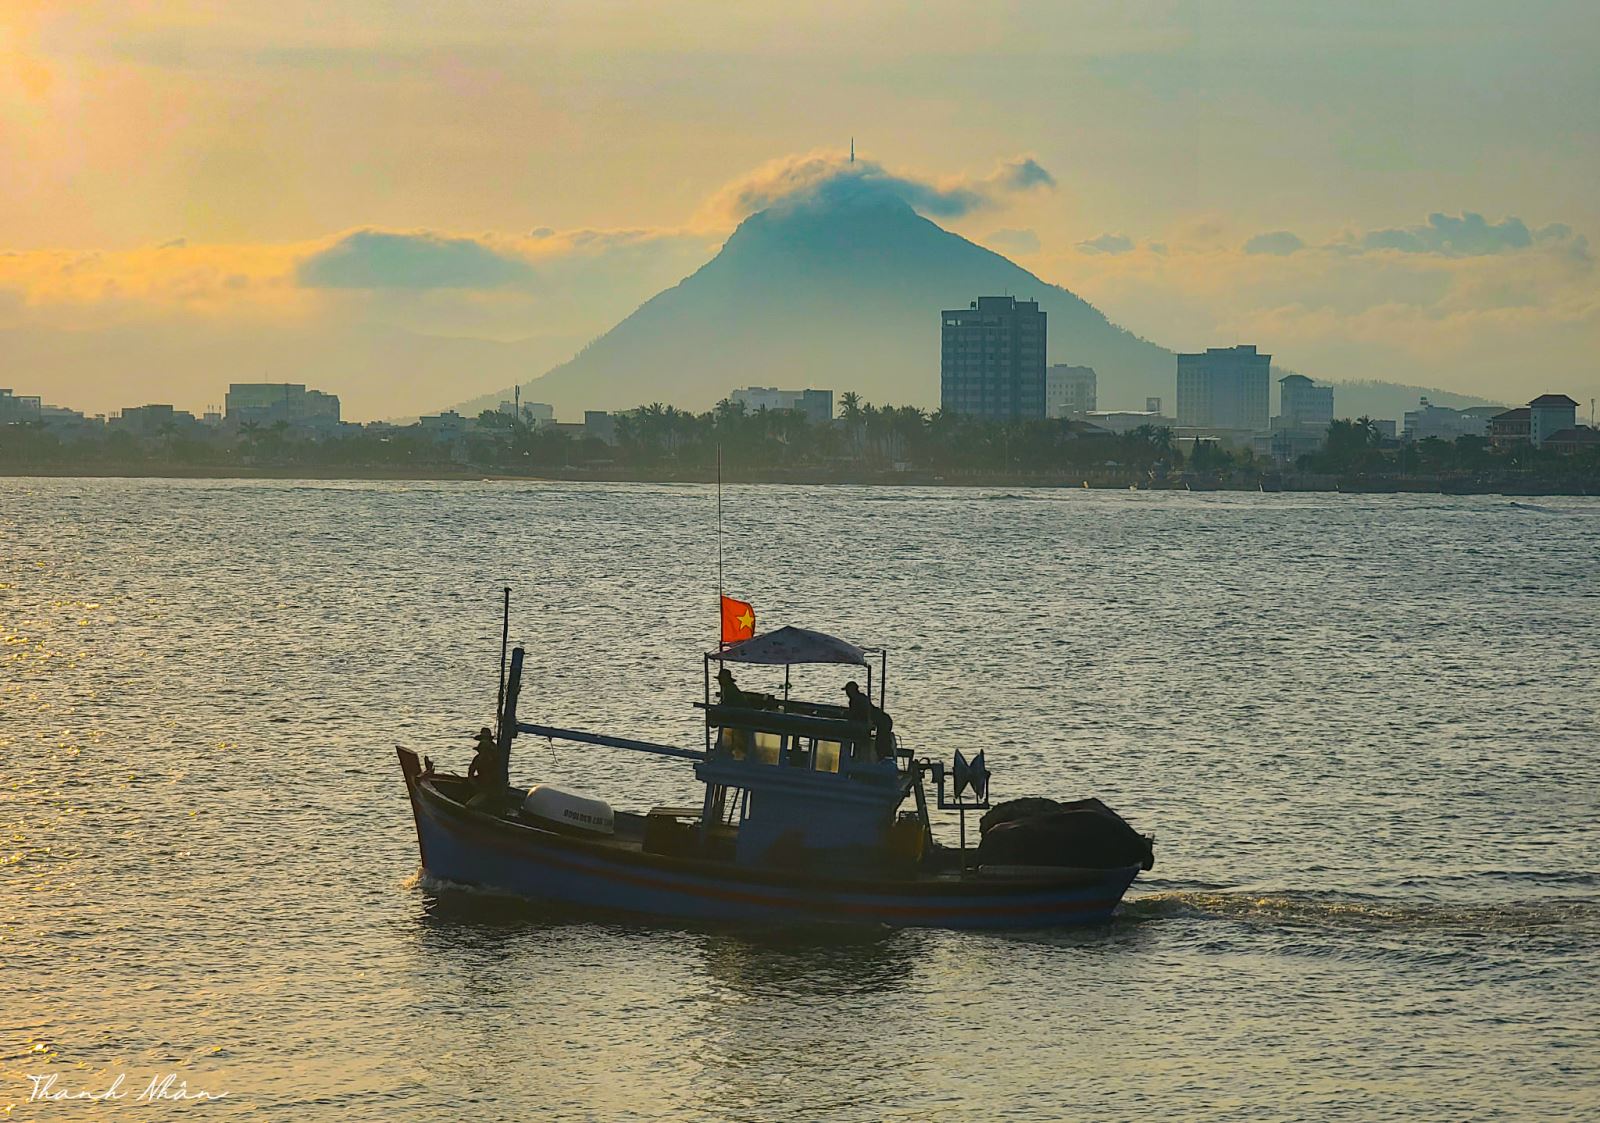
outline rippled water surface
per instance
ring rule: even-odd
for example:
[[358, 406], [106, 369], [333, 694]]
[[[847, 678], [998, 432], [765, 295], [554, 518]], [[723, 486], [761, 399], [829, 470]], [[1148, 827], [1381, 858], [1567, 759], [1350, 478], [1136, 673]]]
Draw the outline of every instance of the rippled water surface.
[[[419, 883], [415, 836], [391, 746], [404, 742], [460, 767], [494, 706], [501, 584], [515, 585], [513, 637], [530, 649], [524, 718], [696, 744], [701, 652], [715, 637], [714, 505], [708, 489], [690, 486], [0, 480], [0, 1112], [23, 1118], [494, 1119], [766, 1120], [1584, 1118], [1600, 1105], [1600, 500], [736, 487], [726, 492], [726, 582], [756, 603], [763, 626], [799, 623], [890, 648], [889, 699], [899, 732], [922, 753], [987, 748], [998, 794], [1099, 795], [1157, 839], [1157, 862], [1110, 927], [1062, 933], [692, 930], [597, 923]], [[597, 749], [523, 741], [513, 775], [589, 788], [633, 809], [693, 797], [687, 765]], [[127, 1101], [28, 1103], [29, 1075], [57, 1074], [56, 1090], [101, 1090], [122, 1072]], [[204, 1105], [137, 1104], [132, 1096], [163, 1073], [228, 1098]], [[834, 692], [833, 676], [795, 682]]]

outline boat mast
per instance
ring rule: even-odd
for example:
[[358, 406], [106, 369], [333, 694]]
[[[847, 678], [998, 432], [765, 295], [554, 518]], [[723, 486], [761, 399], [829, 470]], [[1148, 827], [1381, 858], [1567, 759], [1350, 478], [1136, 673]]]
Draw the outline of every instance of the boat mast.
[[509, 787], [509, 755], [512, 743], [520, 728], [516, 717], [525, 651], [521, 646], [511, 651], [509, 671], [505, 681], [502, 710], [499, 716], [498, 754], [499, 786], [502, 790]]
[[506, 687], [506, 669], [508, 649], [510, 587], [504, 587], [502, 640], [499, 676], [499, 690], [497, 700], [495, 736], [498, 742], [502, 732]]

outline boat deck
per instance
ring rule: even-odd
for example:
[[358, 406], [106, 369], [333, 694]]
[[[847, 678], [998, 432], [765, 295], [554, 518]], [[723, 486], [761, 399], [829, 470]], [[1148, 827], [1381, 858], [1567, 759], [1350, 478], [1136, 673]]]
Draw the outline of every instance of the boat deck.
[[[685, 830], [697, 832], [702, 809], [689, 806], [661, 806], [646, 814], [614, 810], [614, 833], [606, 834], [560, 824], [524, 813], [519, 806], [493, 810], [467, 806], [472, 790], [469, 780], [454, 774], [433, 774], [423, 780], [438, 794], [465, 813], [541, 835], [555, 835], [581, 845], [584, 849], [628, 859], [651, 858], [682, 866], [726, 873], [753, 873], [732, 860], [733, 842], [739, 828], [725, 823], [713, 827], [712, 853], [646, 847], [652, 819], [669, 819], [685, 824]], [[851, 875], [796, 866], [790, 873], [817, 875], [829, 881], [874, 883], [895, 882], [909, 886], [950, 885], [980, 881], [1032, 882], [1059, 886], [1103, 881], [1106, 870], [1068, 867], [979, 867], [964, 864], [961, 850], [935, 845], [934, 851], [915, 864], [874, 864]]]

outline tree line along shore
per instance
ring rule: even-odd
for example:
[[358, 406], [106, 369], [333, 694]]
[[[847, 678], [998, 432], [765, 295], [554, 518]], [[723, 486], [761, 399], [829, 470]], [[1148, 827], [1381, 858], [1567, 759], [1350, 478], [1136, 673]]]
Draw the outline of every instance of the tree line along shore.
[[826, 483], [1296, 491], [1395, 491], [1527, 494], [1600, 494], [1600, 447], [1565, 454], [1524, 444], [1497, 449], [1483, 436], [1401, 442], [1384, 439], [1367, 419], [1333, 421], [1324, 448], [1285, 465], [1211, 440], [1181, 438], [1168, 428], [1148, 426], [1113, 434], [1076, 420], [991, 421], [909, 407], [863, 405], [845, 394], [840, 418], [819, 423], [796, 411], [748, 411], [729, 401], [701, 414], [655, 404], [611, 415], [604, 436], [573, 426], [537, 425], [501, 411], [488, 411], [445, 433], [421, 425], [351, 426], [331, 434], [299, 432], [288, 425], [144, 434], [109, 429], [66, 435], [29, 422], [0, 427], [0, 472], [11, 475], [367, 479], [478, 479], [489, 477], [706, 483], [719, 469], [729, 482]]

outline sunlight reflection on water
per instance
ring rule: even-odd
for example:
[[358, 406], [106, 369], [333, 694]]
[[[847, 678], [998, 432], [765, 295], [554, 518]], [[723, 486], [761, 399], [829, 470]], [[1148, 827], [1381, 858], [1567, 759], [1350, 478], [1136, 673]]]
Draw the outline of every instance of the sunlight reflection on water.
[[[798, 622], [890, 647], [890, 709], [921, 752], [986, 746], [1000, 794], [1099, 795], [1157, 838], [1157, 862], [1113, 925], [1076, 932], [1000, 934], [654, 928], [593, 922], [423, 881], [391, 746], [400, 741], [459, 765], [494, 704], [500, 584], [516, 586], [514, 637], [529, 644], [525, 716], [693, 745], [701, 650], [715, 637], [714, 540], [707, 489], [689, 486], [0, 480], [0, 891], [0, 1107], [28, 1113], [26, 1074], [50, 1070], [72, 1087], [174, 1071], [230, 1097], [204, 1108], [210, 1118], [573, 1118], [928, 1119], [1266, 1115], [1356, 1119], [1578, 1115], [1597, 1108], [1600, 916], [1599, 501], [1561, 498], [1533, 510], [1502, 499], [729, 487], [726, 531], [729, 590], [755, 601], [763, 626]], [[624, 808], [683, 801], [692, 781], [677, 764], [532, 741], [519, 745], [515, 774], [603, 792]], [[117, 1118], [115, 1103], [70, 1110]]]

